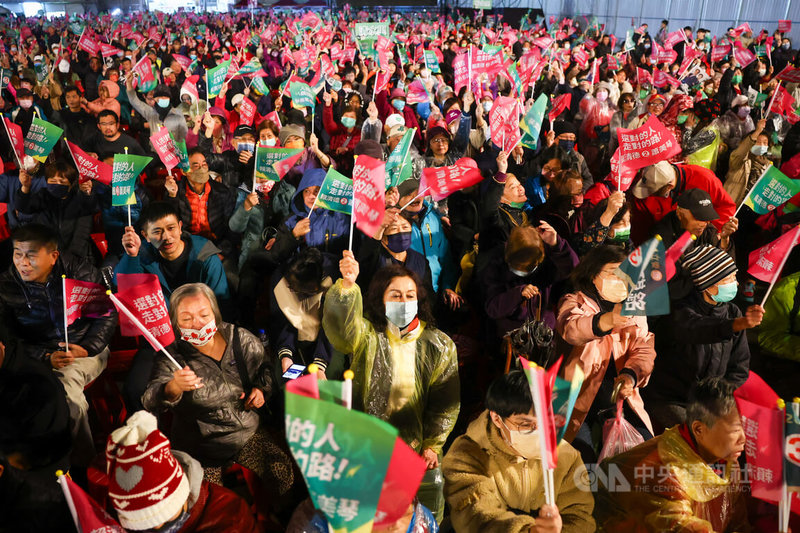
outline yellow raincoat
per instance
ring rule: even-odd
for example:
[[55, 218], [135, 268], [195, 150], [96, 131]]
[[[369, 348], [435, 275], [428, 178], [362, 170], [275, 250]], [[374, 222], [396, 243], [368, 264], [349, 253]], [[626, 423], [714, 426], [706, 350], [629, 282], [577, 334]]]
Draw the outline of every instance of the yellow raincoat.
[[747, 532], [751, 530], [747, 521], [746, 506], [739, 468], [735, 461], [728, 463], [722, 476], [718, 475], [692, 448], [676, 426], [634, 448], [601, 463], [600, 468], [606, 475], [597, 478], [613, 480], [607, 484], [599, 483], [595, 503], [595, 517], [600, 531], [635, 533], [676, 531], [698, 533]]

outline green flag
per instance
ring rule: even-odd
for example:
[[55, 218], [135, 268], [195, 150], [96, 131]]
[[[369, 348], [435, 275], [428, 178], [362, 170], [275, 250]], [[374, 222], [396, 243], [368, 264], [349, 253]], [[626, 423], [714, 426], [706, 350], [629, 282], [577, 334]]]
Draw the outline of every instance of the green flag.
[[29, 130], [24, 140], [24, 154], [32, 157], [38, 161], [44, 163], [56, 143], [60, 138], [63, 133], [62, 129], [35, 116], [32, 120]]
[[188, 159], [188, 153], [186, 144], [185, 140], [180, 141], [176, 141], [171, 133], [170, 135], [173, 139], [173, 143], [176, 149], [176, 153], [180, 160], [178, 167], [185, 172], [189, 171], [190, 167]]
[[327, 173], [316, 198], [315, 205], [333, 211], [340, 212], [346, 214], [351, 214], [352, 208], [353, 186], [352, 180], [346, 177], [332, 168], [330, 168]]
[[256, 90], [259, 94], [263, 95], [268, 93], [269, 91], [262, 77], [254, 77], [251, 83], [251, 88]]
[[424, 59], [425, 63], [429, 70], [433, 73], [439, 73], [441, 72], [437, 56], [433, 50], [424, 50]]
[[220, 93], [228, 72], [232, 60], [228, 60], [215, 67], [208, 70], [207, 73], [207, 89], [208, 99], [216, 97]]
[[[385, 422], [361, 412], [347, 409], [334, 403], [286, 391], [286, 432], [288, 444], [307, 485], [314, 506], [322, 512], [335, 533], [367, 533], [371, 531], [389, 464], [392, 456], [398, 432], [396, 428]], [[324, 396], [323, 391], [329, 387], [320, 386], [320, 396]]]
[[353, 32], [353, 38], [357, 41], [359, 46], [363, 51], [373, 47], [374, 40], [375, 42], [378, 36], [382, 35], [388, 38], [392, 37], [388, 22], [374, 22], [372, 23], [356, 23]]
[[657, 316], [669, 314], [670, 310], [669, 292], [666, 280], [665, 265], [665, 249], [661, 237], [656, 237], [645, 242], [631, 253], [614, 272], [616, 276], [625, 281], [629, 291], [627, 298], [622, 304], [621, 316]]
[[541, 94], [528, 112], [524, 115], [523, 119], [520, 123], [520, 128], [523, 132], [523, 138], [521, 142], [523, 145], [531, 149], [536, 149], [543, 119], [548, 103], [548, 98], [545, 94]]
[[147, 165], [152, 161], [152, 157], [147, 157], [131, 154], [115, 154], [113, 163], [112, 184], [112, 206], [119, 206], [132, 205], [136, 204], [135, 187], [136, 180]]
[[11, 69], [0, 68], [0, 89], [6, 88], [10, 83], [10, 79], [13, 73]]
[[416, 128], [407, 130], [388, 158], [385, 166], [386, 180], [386, 188], [395, 187], [406, 180], [411, 177], [413, 169], [413, 163], [408, 160], [409, 154]]
[[280, 181], [281, 177], [274, 167], [274, 163], [281, 161], [301, 153], [303, 149], [270, 148], [259, 144], [256, 148], [255, 158], [256, 157], [255, 163], [256, 167], [255, 171], [257, 179], [266, 179], [272, 181]]
[[302, 82], [292, 82], [289, 87], [289, 91], [294, 105], [300, 107], [308, 107], [313, 108], [315, 103], [315, 95], [309, 84]]
[[492, 8], [492, 0], [473, 0], [473, 9], [487, 10], [491, 10]]
[[800, 191], [800, 181], [790, 179], [774, 166], [770, 165], [749, 192], [745, 200], [745, 204], [756, 213], [760, 215], [766, 214], [785, 202]]

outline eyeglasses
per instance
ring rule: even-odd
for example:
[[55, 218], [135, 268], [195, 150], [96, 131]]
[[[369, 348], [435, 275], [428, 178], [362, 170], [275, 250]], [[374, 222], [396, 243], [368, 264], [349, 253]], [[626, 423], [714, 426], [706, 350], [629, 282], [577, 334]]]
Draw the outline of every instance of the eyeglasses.
[[99, 122], [98, 124], [101, 126], [116, 126], [117, 124], [117, 122], [109, 123], [111, 122]]
[[625, 99], [621, 100], [621, 103], [624, 104], [630, 103], [634, 103], [634, 100], [632, 99]]
[[513, 427], [508, 429], [514, 429], [524, 434], [530, 434], [534, 432], [538, 428], [538, 424], [535, 422], [528, 422], [521, 424], [516, 424], [510, 421], [510, 419], [506, 419], [507, 423]]
[[449, 142], [446, 138], [442, 137], [438, 137], [433, 139], [429, 142], [437, 144], [442, 144], [449, 143]]
[[652, 102], [648, 104], [649, 106], [658, 107], [664, 107], [664, 103], [660, 101], [655, 101], [657, 102]]

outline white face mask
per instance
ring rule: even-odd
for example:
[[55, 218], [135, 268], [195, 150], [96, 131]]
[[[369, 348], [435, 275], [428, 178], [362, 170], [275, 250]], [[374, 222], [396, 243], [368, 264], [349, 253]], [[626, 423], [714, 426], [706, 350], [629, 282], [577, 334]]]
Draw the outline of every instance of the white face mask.
[[276, 141], [278, 141], [274, 138], [269, 138], [271, 139], [266, 139], [263, 143], [264, 145], [269, 147], [273, 147], [276, 145]]
[[212, 340], [217, 331], [217, 328], [214, 317], [207, 324], [200, 329], [180, 328], [181, 339], [195, 346], [203, 346]]
[[541, 457], [541, 442], [538, 428], [530, 433], [526, 433], [508, 428], [505, 423], [501, 420], [501, 424], [509, 432], [509, 444], [519, 455], [526, 459]]
[[482, 103], [483, 109], [485, 113], [489, 113], [491, 110], [493, 104], [491, 101], [487, 101]]
[[399, 328], [404, 328], [410, 324], [418, 314], [418, 302], [414, 299], [413, 301], [399, 302], [390, 301], [385, 303], [385, 313], [388, 320], [393, 324]]
[[622, 280], [615, 276], [611, 276], [603, 279], [601, 282], [601, 286], [598, 292], [602, 298], [609, 302], [615, 303], [619, 303], [627, 299], [628, 291], [626, 283]]
[[19, 102], [19, 106], [24, 109], [29, 109], [32, 105], [33, 104], [32, 100], [20, 100]]

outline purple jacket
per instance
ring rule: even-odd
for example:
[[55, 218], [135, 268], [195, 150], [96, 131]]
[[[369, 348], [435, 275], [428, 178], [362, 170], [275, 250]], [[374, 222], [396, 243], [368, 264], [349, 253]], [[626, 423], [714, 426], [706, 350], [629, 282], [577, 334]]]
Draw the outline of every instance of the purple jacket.
[[526, 320], [535, 319], [539, 303], [539, 295], [527, 300], [522, 297], [522, 289], [530, 283], [539, 289], [542, 300], [542, 320], [552, 328], [556, 327], [554, 309], [559, 295], [555, 294], [551, 295], [553, 286], [566, 278], [578, 262], [577, 256], [566, 241], [559, 236], [556, 245], [552, 247], [545, 245], [545, 259], [532, 273], [524, 277], [520, 277], [510, 271], [501, 249], [479, 274], [480, 282], [483, 291], [485, 310], [488, 316], [495, 321], [498, 335], [503, 336], [508, 332], [521, 326]]

